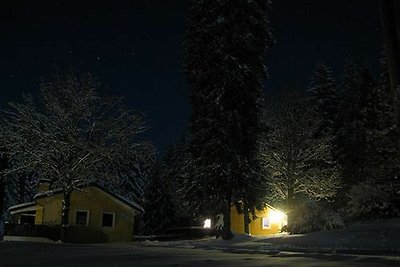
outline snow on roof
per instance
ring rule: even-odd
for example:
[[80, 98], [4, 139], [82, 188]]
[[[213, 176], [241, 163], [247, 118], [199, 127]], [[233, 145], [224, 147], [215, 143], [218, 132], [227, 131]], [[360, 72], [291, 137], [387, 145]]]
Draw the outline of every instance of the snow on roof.
[[28, 203], [24, 203], [12, 206], [8, 208], [8, 212], [9, 211], [13, 210], [27, 207], [31, 206], [36, 205], [36, 202], [26, 202]]
[[[111, 192], [108, 190], [96, 184], [91, 183], [81, 187], [86, 187], [93, 186], [112, 196], [118, 200], [139, 211], [143, 213], [144, 211], [143, 207], [138, 204], [137, 203], [126, 198], [118, 194]], [[51, 190], [44, 192], [39, 193], [34, 196], [34, 199], [45, 197], [52, 196], [59, 193], [61, 193], [64, 191], [61, 189], [57, 189], [55, 190]]]

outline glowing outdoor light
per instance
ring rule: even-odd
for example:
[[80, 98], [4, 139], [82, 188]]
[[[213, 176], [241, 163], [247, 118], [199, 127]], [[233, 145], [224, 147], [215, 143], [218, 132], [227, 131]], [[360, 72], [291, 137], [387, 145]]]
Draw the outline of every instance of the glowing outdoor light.
[[211, 228], [211, 219], [207, 219], [204, 221], [204, 225], [203, 228]]
[[286, 217], [284, 213], [279, 211], [274, 210], [270, 210], [269, 216], [272, 223], [273, 222], [278, 223], [283, 222], [281, 221], [285, 220], [285, 216]]

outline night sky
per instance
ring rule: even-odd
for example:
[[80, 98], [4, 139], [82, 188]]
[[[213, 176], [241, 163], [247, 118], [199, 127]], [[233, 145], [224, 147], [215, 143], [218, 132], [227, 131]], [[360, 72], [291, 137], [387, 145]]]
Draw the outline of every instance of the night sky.
[[[0, 0], [0, 7], [0, 106], [4, 107], [7, 102], [19, 100], [23, 92], [37, 92], [40, 77], [47, 78], [57, 69], [64, 70], [74, 67], [92, 71], [108, 86], [107, 93], [125, 96], [129, 106], [146, 114], [151, 128], [147, 134], [160, 150], [164, 149], [167, 143], [176, 141], [181, 137], [186, 121], [190, 114], [190, 107], [188, 103], [188, 89], [182, 70], [184, 34], [189, 5], [189, 0], [76, 1], [40, 0]], [[320, 62], [326, 62], [338, 75], [346, 58], [352, 58], [360, 62], [366, 62], [377, 71], [379, 67], [377, 62], [381, 56], [383, 42], [377, 0], [275, 0], [271, 20], [277, 43], [274, 47], [268, 50], [265, 62], [269, 69], [269, 78], [265, 86], [271, 90], [278, 90], [285, 86], [306, 86], [309, 82], [313, 66]]]

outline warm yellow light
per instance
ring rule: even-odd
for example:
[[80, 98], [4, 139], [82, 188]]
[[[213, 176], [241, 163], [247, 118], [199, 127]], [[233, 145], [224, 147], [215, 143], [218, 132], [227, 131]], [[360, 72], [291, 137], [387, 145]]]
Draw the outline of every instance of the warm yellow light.
[[204, 222], [204, 226], [202, 227], [207, 228], [211, 228], [211, 219], [206, 219]]
[[272, 210], [271, 209], [269, 215], [271, 222], [277, 223], [281, 223], [285, 218], [285, 214], [283, 212]]

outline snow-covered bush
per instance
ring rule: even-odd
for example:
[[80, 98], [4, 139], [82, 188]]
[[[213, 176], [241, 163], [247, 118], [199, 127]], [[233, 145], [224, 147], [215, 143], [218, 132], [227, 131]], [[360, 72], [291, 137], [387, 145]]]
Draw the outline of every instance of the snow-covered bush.
[[291, 228], [287, 230], [292, 234], [305, 233], [315, 231], [335, 229], [344, 227], [344, 223], [340, 215], [336, 212], [331, 209], [326, 205], [318, 203], [314, 201], [303, 201], [305, 202], [298, 203], [292, 213], [292, 222], [290, 227]]
[[391, 217], [400, 215], [400, 211], [396, 203], [400, 197], [391, 186], [384, 184], [364, 183], [353, 186], [349, 193], [349, 197], [350, 199], [347, 205], [346, 211], [347, 215], [351, 218], [361, 219], [372, 218], [380, 218]]

